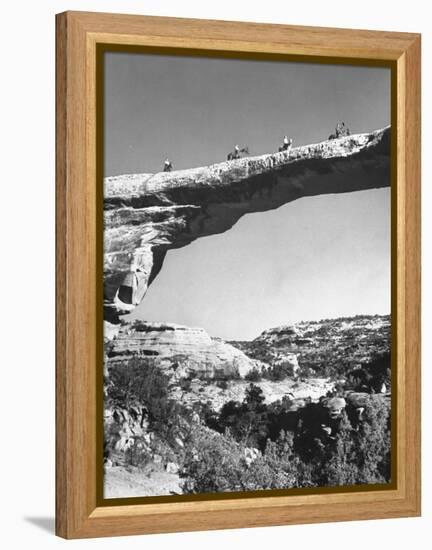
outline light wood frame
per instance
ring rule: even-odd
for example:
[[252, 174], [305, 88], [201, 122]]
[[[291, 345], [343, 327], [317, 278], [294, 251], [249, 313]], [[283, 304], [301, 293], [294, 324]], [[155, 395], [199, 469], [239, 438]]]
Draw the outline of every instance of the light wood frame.
[[[57, 99], [56, 202], [57, 309], [56, 393], [56, 533], [61, 537], [74, 538], [245, 527], [410, 516], [420, 515], [420, 35], [415, 34], [135, 16], [79, 12], [68, 12], [57, 15], [56, 95]], [[392, 490], [229, 499], [109, 506], [98, 506], [96, 491], [97, 400], [96, 391], [98, 316], [96, 296], [100, 288], [96, 277], [101, 276], [97, 258], [97, 235], [96, 94], [96, 50], [99, 43], [274, 54], [338, 59], [348, 63], [361, 59], [390, 62], [393, 67], [396, 99], [397, 142], [392, 144], [394, 158], [392, 188], [395, 194], [396, 232], [393, 253], [393, 269], [398, 282], [393, 303], [392, 318], [397, 328], [396, 371], [397, 409], [397, 480]]]

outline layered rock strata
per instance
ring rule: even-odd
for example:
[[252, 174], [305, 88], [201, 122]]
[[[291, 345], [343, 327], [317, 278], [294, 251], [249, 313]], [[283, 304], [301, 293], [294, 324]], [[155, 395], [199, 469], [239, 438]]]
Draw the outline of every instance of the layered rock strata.
[[108, 369], [118, 363], [122, 363], [130, 358], [135, 357], [154, 359], [161, 368], [171, 369], [173, 377], [178, 379], [190, 377], [217, 378], [244, 376], [259, 363], [248, 357], [240, 350], [218, 338], [211, 338], [204, 329], [188, 327], [170, 323], [155, 323], [136, 321], [134, 323], [120, 326], [110, 344], [106, 364]]

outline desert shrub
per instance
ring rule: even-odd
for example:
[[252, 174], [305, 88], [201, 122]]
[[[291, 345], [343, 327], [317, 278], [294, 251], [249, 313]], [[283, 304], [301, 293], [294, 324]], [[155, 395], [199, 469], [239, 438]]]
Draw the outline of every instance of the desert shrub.
[[228, 388], [228, 383], [226, 379], [218, 379], [216, 383], [217, 387], [223, 390], [229, 389]]
[[231, 401], [225, 403], [220, 412], [217, 422], [217, 428], [222, 434], [228, 429], [236, 441], [251, 447], [263, 447], [267, 438], [267, 421], [266, 416], [267, 412], [267, 408], [264, 402], [264, 395], [260, 387], [251, 383], [246, 390], [244, 399], [242, 403]]
[[119, 425], [115, 422], [108, 423], [104, 423], [104, 459], [110, 458], [115, 448], [115, 446], [120, 437], [119, 434]]
[[359, 467], [359, 483], [381, 483], [390, 480], [391, 470], [391, 451], [390, 410], [388, 405], [384, 399], [371, 399], [366, 407], [358, 429], [356, 453], [357, 453], [357, 463]]
[[138, 467], [143, 467], [147, 464], [151, 462], [152, 456], [147, 445], [142, 438], [135, 438], [133, 443], [125, 452], [125, 463], [128, 465]]
[[115, 407], [128, 409], [137, 403], [147, 406], [147, 408], [157, 409], [160, 402], [166, 399], [168, 395], [169, 378], [165, 375], [152, 359], [135, 357], [130, 359], [127, 363], [121, 363], [110, 368], [108, 382], [106, 390], [109, 402]]
[[190, 390], [191, 386], [191, 380], [187, 378], [181, 378], [179, 381], [179, 385], [182, 391], [187, 392]]
[[266, 447], [265, 454], [258, 457], [249, 464], [245, 458], [245, 447], [234, 440], [229, 433], [224, 435], [201, 430], [196, 432], [194, 436], [189, 443], [184, 466], [180, 474], [183, 481], [183, 491], [187, 493], [203, 493], [227, 491], [238, 491], [259, 490], [311, 486], [310, 467], [300, 461], [298, 457], [292, 455], [292, 442], [290, 447], [285, 440], [285, 435], [281, 436], [276, 443], [268, 442]]
[[247, 490], [284, 489], [312, 486], [311, 468], [296, 455], [293, 448], [293, 434], [288, 432], [281, 431], [276, 441], [267, 441], [264, 453], [250, 464], [243, 472], [241, 478], [241, 483]]
[[389, 351], [384, 353], [378, 354], [371, 360], [360, 367], [349, 371], [347, 375], [347, 387], [360, 391], [375, 392], [379, 392], [384, 383], [389, 388], [391, 381], [391, 368], [390, 355]]
[[346, 414], [344, 412], [337, 426], [337, 431], [333, 431], [334, 435], [326, 441], [325, 437], [318, 439], [315, 453], [310, 462], [312, 469], [311, 471], [314, 484], [318, 486], [329, 486], [350, 485], [355, 484], [358, 476], [358, 470], [355, 453], [355, 448], [354, 431]]
[[241, 476], [242, 484], [246, 490], [266, 490], [273, 489], [290, 488], [293, 486], [291, 477], [281, 468], [279, 464], [270, 463], [267, 458], [260, 457], [251, 464], [250, 467], [243, 471]]
[[132, 358], [126, 363], [114, 366], [110, 370], [108, 383], [106, 389], [107, 404], [116, 408], [129, 410], [131, 406], [138, 405], [147, 409], [149, 417], [150, 426], [152, 430], [164, 436], [169, 440], [174, 437], [184, 412], [181, 404], [169, 398], [169, 377], [161, 371], [160, 367], [151, 358]]
[[256, 367], [254, 367], [244, 376], [245, 380], [252, 382], [257, 382], [261, 380], [262, 378], [261, 371]]
[[246, 388], [245, 395], [243, 403], [248, 410], [253, 410], [259, 412], [261, 412], [266, 409], [264, 403], [265, 399], [263, 391], [260, 387], [252, 383]]
[[217, 430], [223, 434], [228, 428], [233, 433], [239, 438], [241, 437], [241, 433], [239, 424], [243, 409], [241, 403], [231, 400], [223, 405], [217, 418]]
[[312, 478], [312, 467], [301, 459], [294, 449], [294, 433], [282, 430], [279, 435], [276, 441], [268, 441], [266, 447], [264, 457], [266, 462], [271, 468], [273, 472], [279, 476], [282, 471], [284, 480], [283, 488], [309, 487], [314, 485]]
[[241, 480], [241, 476], [246, 464], [239, 445], [230, 437], [219, 434], [209, 430], [197, 428], [190, 437], [186, 448], [184, 464], [179, 476], [184, 480], [182, 489], [186, 493], [208, 493], [226, 491], [244, 490]]
[[204, 424], [213, 430], [218, 432], [222, 432], [219, 423], [219, 414], [213, 409], [211, 401], [203, 402], [197, 402], [193, 403], [192, 408], [192, 416], [196, 413]]
[[168, 462], [178, 462], [182, 460], [184, 456], [184, 454], [181, 449], [178, 448], [178, 446], [173, 444], [173, 442], [169, 443], [166, 438], [158, 435], [155, 435], [151, 442], [150, 446], [152, 457], [158, 454], [161, 458], [162, 465]]
[[372, 483], [384, 483], [390, 481], [390, 446], [389, 409], [383, 400], [370, 400], [365, 410], [357, 429], [353, 429], [347, 415], [343, 413], [333, 437], [328, 440], [324, 438], [314, 440], [317, 445], [310, 459], [310, 463], [312, 467], [312, 479], [317, 486], [333, 486]]
[[294, 370], [292, 364], [288, 362], [282, 362], [273, 365], [265, 370], [265, 374], [263, 371], [263, 377], [273, 381], [281, 381], [289, 377], [294, 377]]

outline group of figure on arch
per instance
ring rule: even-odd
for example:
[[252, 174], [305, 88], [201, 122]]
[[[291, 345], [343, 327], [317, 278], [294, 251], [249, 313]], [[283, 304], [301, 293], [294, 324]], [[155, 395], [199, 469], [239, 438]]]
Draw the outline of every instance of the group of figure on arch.
[[[237, 143], [234, 147], [233, 151], [229, 152], [227, 156], [228, 161], [239, 159], [244, 155], [249, 155], [249, 150], [248, 146], [240, 147]], [[350, 131], [343, 121], [337, 123], [334, 133], [330, 135], [328, 139], [335, 139], [348, 136], [350, 135]], [[290, 151], [292, 147], [293, 143], [293, 138], [285, 135], [283, 139], [282, 143], [278, 148], [278, 152], [283, 152]], [[173, 166], [172, 161], [168, 158], [166, 158], [163, 168], [163, 172], [170, 172], [173, 170]]]

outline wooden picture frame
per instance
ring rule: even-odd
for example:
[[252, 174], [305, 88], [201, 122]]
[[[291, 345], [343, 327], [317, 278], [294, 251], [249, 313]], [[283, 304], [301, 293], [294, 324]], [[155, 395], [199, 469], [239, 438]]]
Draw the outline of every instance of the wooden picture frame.
[[[63, 538], [76, 538], [247, 527], [412, 516], [420, 515], [420, 34], [305, 27], [76, 12], [57, 14], [56, 97], [57, 102], [56, 197], [56, 342], [56, 533]], [[353, 64], [363, 63], [380, 64], [391, 68], [394, 116], [392, 151], [392, 182], [395, 198], [393, 203], [396, 229], [393, 238], [392, 269], [396, 279], [392, 300], [392, 315], [395, 325], [393, 349], [395, 353], [396, 453], [395, 480], [388, 490], [299, 493], [286, 496], [262, 496], [133, 504], [99, 505], [97, 481], [102, 434], [97, 428], [101, 397], [97, 390], [102, 361], [100, 348], [101, 332], [101, 222], [99, 205], [101, 200], [101, 168], [96, 159], [100, 142], [97, 138], [97, 49], [106, 44], [128, 47], [176, 48], [261, 56], [287, 56], [291, 59]]]

